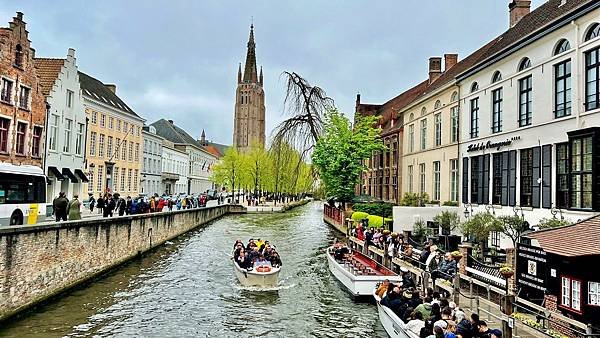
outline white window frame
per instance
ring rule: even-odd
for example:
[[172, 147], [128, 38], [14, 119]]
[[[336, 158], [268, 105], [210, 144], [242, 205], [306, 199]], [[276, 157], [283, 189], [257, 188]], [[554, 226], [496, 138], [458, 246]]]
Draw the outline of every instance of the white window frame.
[[73, 90], [67, 89], [66, 94], [66, 106], [69, 108], [71, 108], [73, 104], [74, 94]]
[[[600, 306], [600, 282], [595, 282], [589, 281], [588, 284], [588, 305], [595, 306]], [[595, 296], [595, 301], [592, 301], [592, 296]]]
[[5, 76], [1, 76], [3, 77], [0, 77], [0, 93], [4, 91], [4, 85], [3, 87], [4, 82], [3, 80], [9, 81], [12, 84], [10, 93], [9, 94], [9, 101], [0, 100], [2, 102], [12, 105], [14, 105], [14, 96], [13, 91], [16, 85], [16, 81], [13, 79]]
[[[28, 110], [30, 110], [31, 94], [32, 92], [31, 87], [21, 84], [19, 84], [19, 93], [18, 98], [19, 102], [18, 105], [19, 109]], [[22, 102], [22, 92], [23, 88], [28, 90], [28, 94], [23, 107]]]
[[[72, 119], [65, 119], [64, 122], [64, 128], [65, 132], [64, 133], [63, 152], [65, 153], [69, 153], [71, 149], [71, 142], [72, 132], [73, 126], [74, 124]], [[70, 122], [70, 127], [68, 123], [68, 122]]]
[[82, 155], [83, 153], [83, 141], [85, 130], [85, 125], [82, 123], [77, 123], [76, 137], [75, 152], [76, 155]]
[[60, 122], [60, 117], [57, 115], [51, 114], [50, 125], [50, 129], [49, 150], [53, 151], [57, 151], [58, 139], [58, 126]]

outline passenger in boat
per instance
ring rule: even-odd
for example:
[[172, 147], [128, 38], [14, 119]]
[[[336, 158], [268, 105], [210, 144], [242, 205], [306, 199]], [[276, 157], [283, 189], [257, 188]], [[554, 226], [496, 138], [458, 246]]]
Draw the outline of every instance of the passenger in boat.
[[432, 300], [431, 296], [426, 296], [423, 301], [423, 303], [416, 307], [415, 311], [419, 312], [422, 314], [423, 318], [429, 318], [431, 314], [432, 308], [431, 302]]
[[258, 258], [254, 260], [253, 266], [255, 267], [263, 265], [268, 266], [272, 265], [270, 264], [272, 263], [267, 260], [266, 260], [264, 256], [259, 254]]
[[350, 252], [349, 248], [339, 242], [336, 242], [334, 245], [334, 258], [337, 260], [343, 260]]
[[261, 250], [262, 245], [264, 244], [262, 240], [259, 237], [255, 243], [258, 248], [259, 246], [259, 250]]
[[251, 262], [246, 255], [244, 250], [242, 249], [241, 249], [237, 258], [236, 257], [236, 261], [240, 268], [249, 270], [251, 266]]
[[425, 322], [421, 313], [419, 312], [413, 311], [410, 316], [409, 320], [406, 324], [406, 329], [410, 331], [416, 335], [420, 335], [421, 329], [425, 326]]
[[389, 279], [385, 279], [382, 284], [379, 285], [376, 291], [376, 295], [381, 298], [383, 298], [387, 293], [390, 283]]
[[417, 286], [416, 285], [413, 279], [412, 275], [407, 268], [403, 267], [400, 268], [402, 279], [402, 287], [405, 288], [414, 288]]
[[268, 259], [271, 263], [273, 267], [280, 267], [282, 266], [282, 262], [278, 253], [274, 249], [273, 251], [272, 249], [271, 254], [268, 258]]

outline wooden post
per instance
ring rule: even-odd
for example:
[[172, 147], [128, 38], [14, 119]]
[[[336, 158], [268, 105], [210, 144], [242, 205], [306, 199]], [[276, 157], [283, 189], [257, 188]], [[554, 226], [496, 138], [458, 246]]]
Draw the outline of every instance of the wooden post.
[[458, 306], [459, 305], [460, 295], [460, 276], [461, 275], [457, 274], [453, 277], [453, 299], [454, 303]]
[[514, 297], [513, 295], [507, 295], [503, 297], [503, 304], [502, 308], [505, 315], [503, 319], [502, 320], [502, 325], [503, 337], [510, 338], [514, 337], [513, 336], [513, 330], [508, 324], [508, 319], [510, 315], [511, 315], [513, 311], [513, 307]]

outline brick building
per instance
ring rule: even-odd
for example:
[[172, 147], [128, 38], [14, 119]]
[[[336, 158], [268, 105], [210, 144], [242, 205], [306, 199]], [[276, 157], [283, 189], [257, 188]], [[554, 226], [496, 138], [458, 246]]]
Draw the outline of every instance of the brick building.
[[45, 118], [46, 114], [46, 105], [34, 63], [35, 52], [31, 45], [22, 12], [18, 12], [8, 27], [0, 27], [0, 161], [19, 165], [25, 164], [43, 167]]

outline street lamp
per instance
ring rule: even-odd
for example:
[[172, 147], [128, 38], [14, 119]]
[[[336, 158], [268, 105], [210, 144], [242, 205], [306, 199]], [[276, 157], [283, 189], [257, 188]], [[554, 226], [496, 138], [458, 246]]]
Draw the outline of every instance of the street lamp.
[[524, 215], [522, 207], [518, 205], [516, 205], [513, 207], [513, 211], [515, 215], [515, 216], [519, 216], [519, 211], [520, 213], [521, 218], [524, 218]]
[[[472, 213], [473, 211], [472, 204], [468, 203], [465, 203], [464, 205], [465, 209], [464, 209], [463, 213], [466, 219], [468, 219]], [[469, 206], [469, 210], [468, 208]]]
[[557, 214], [560, 213], [560, 219], [563, 220], [564, 220], [564, 217], [561, 209], [560, 208], [552, 207], [550, 211], [550, 212], [555, 220]]
[[486, 206], [485, 204], [485, 209], [489, 214], [490, 212], [490, 210], [492, 210], [492, 214], [495, 215], [495, 210], [492, 204], [487, 204]]

